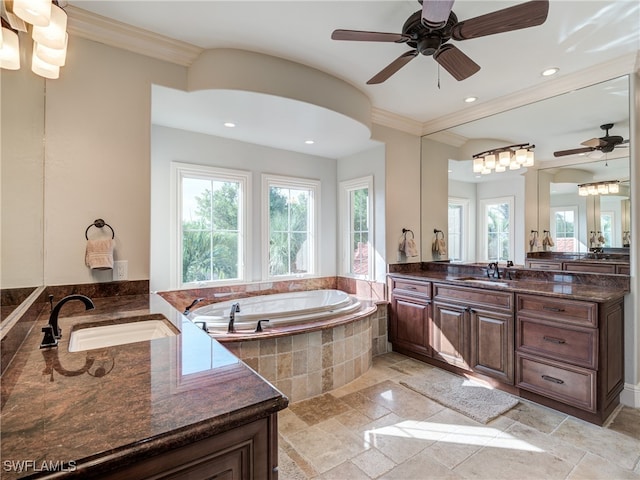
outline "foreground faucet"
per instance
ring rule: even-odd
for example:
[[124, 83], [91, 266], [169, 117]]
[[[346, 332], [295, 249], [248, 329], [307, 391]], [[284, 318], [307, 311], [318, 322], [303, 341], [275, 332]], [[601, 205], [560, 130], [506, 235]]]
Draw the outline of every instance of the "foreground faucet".
[[493, 278], [494, 278], [500, 279], [500, 274], [499, 267], [497, 262], [493, 262], [488, 264], [487, 273], [487, 277], [489, 277], [493, 276]]
[[239, 302], [237, 302], [232, 304], [230, 314], [228, 328], [228, 333], [234, 333], [235, 331], [234, 323], [235, 319], [235, 313], [240, 312], [240, 306]]
[[203, 300], [205, 299], [201, 297], [198, 298], [194, 299], [192, 303], [183, 311], [183, 315], [187, 315], [189, 314], [191, 309], [197, 304]]
[[[78, 300], [83, 302], [86, 310], [94, 309], [95, 306], [91, 299], [83, 295], [73, 294], [63, 298], [52, 308], [49, 319], [48, 325], [42, 328], [44, 335], [40, 348], [44, 348], [57, 346], [59, 337], [61, 339], [61, 330], [58, 325], [59, 320], [58, 319], [61, 308], [66, 303], [73, 300]], [[51, 302], [54, 296], [49, 296]]]

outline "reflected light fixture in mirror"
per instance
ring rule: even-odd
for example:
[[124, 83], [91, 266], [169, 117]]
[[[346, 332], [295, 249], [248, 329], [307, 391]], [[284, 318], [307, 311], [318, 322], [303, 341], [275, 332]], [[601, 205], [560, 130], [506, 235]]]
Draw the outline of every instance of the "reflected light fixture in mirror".
[[613, 181], [607, 181], [590, 183], [580, 184], [578, 186], [578, 193], [580, 196], [597, 195], [615, 194], [619, 193], [619, 183], [618, 179]]
[[506, 171], [507, 167], [511, 170], [516, 170], [522, 167], [529, 167], [533, 166], [535, 161], [533, 151], [536, 145], [530, 145], [529, 143], [506, 146], [472, 155], [473, 161], [473, 173], [489, 174], [493, 171], [500, 173]]
[[33, 42], [31, 71], [45, 78], [54, 79], [59, 78], [59, 68], [65, 64], [68, 40], [67, 27], [67, 16], [65, 12], [59, 5], [57, 0], [16, 0], [12, 2], [4, 2], [2, 14], [3, 38], [9, 37], [11, 41], [10, 47], [6, 49], [3, 42], [0, 58], [0, 68], [15, 70], [20, 69], [20, 49], [18, 32], [28, 33], [30, 29]]

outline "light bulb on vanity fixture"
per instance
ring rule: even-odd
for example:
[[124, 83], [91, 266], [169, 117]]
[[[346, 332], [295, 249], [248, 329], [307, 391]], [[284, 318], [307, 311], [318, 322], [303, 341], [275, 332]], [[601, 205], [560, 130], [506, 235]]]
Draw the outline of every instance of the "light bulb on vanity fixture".
[[[20, 42], [25, 51], [31, 51], [31, 70], [38, 75], [50, 79], [55, 79], [59, 77], [60, 67], [65, 65], [68, 41], [67, 26], [67, 14], [59, 5], [58, 0], [16, 0], [9, 2], [5, 0], [3, 4], [2, 17], [2, 36], [4, 40], [0, 53], [0, 68], [16, 70], [20, 68]], [[25, 46], [24, 37], [22, 43], [18, 32], [28, 33], [31, 30], [33, 45]]]
[[507, 169], [512, 170], [516, 170], [522, 167], [530, 167], [534, 165], [534, 151], [535, 145], [527, 144], [519, 144], [502, 147], [472, 155], [473, 163], [473, 172], [476, 173], [488, 174], [494, 171], [498, 173], [505, 172]]

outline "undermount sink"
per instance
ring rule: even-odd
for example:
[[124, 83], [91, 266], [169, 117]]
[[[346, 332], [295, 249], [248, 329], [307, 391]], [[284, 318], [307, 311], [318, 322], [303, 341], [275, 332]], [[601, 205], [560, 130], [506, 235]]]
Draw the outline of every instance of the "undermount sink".
[[96, 349], [168, 337], [177, 335], [179, 331], [166, 319], [161, 315], [136, 317], [126, 322], [112, 323], [87, 327], [77, 326], [71, 331], [68, 351], [75, 352]]
[[455, 280], [484, 285], [497, 286], [505, 287], [508, 286], [508, 283], [494, 280], [487, 279], [487, 280], [483, 279], [479, 279], [474, 277], [463, 277], [457, 278]]

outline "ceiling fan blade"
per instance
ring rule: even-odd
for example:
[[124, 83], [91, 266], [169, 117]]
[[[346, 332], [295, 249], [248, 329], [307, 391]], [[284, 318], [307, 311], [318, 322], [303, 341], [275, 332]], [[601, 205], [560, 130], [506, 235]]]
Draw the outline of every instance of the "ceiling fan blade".
[[451, 38], [455, 40], [465, 40], [490, 35], [526, 28], [540, 25], [545, 22], [548, 13], [549, 5], [549, 0], [533, 0], [527, 2], [493, 12], [470, 19], [461, 21], [453, 26]]
[[424, 26], [429, 28], [436, 29], [445, 25], [449, 18], [453, 6], [454, 0], [423, 0], [422, 5], [421, 21]]
[[444, 44], [433, 56], [435, 60], [457, 80], [460, 81], [472, 76], [480, 70], [480, 66], [477, 64], [469, 57], [456, 47], [454, 45]]
[[602, 147], [608, 144], [607, 143], [607, 142], [599, 138], [593, 138], [591, 139], [580, 143], [582, 145], [595, 148], [596, 147]]
[[598, 149], [591, 147], [585, 147], [583, 148], [572, 149], [570, 150], [558, 151], [554, 152], [554, 157], [558, 157], [577, 154], [591, 152]]
[[337, 29], [332, 33], [331, 38], [334, 40], [359, 41], [388, 42], [394, 42], [398, 43], [405, 42], [411, 38], [410, 36], [403, 34], [376, 32], [367, 31], [349, 30]]
[[407, 52], [406, 52], [401, 55], [368, 81], [367, 80], [367, 84], [377, 84], [382, 83], [408, 63], [408, 62], [414, 58], [418, 55], [418, 50], [412, 50]]

